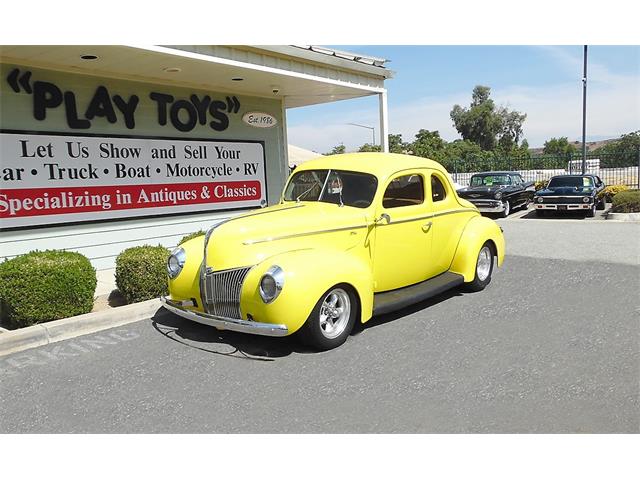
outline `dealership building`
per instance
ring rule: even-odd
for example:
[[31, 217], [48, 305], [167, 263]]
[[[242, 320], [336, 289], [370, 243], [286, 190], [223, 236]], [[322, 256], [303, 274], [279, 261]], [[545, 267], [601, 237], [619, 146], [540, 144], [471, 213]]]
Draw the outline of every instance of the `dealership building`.
[[392, 76], [382, 59], [311, 46], [4, 46], [0, 50], [0, 258], [7, 259], [33, 250], [64, 249], [84, 253], [98, 270], [113, 269], [116, 256], [126, 248], [146, 244], [173, 247], [183, 236], [241, 212], [277, 203], [289, 172], [286, 110], [374, 95], [379, 99], [379, 129], [383, 150], [388, 150], [387, 96], [384, 81]]

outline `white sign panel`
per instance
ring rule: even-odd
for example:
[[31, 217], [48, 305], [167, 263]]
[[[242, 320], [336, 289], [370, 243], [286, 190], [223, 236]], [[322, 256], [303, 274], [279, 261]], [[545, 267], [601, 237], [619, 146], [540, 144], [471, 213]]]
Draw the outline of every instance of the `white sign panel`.
[[135, 138], [24, 133], [3, 131], [0, 135], [0, 228], [8, 228], [155, 215], [254, 207], [266, 203], [265, 156], [263, 142], [181, 139]]

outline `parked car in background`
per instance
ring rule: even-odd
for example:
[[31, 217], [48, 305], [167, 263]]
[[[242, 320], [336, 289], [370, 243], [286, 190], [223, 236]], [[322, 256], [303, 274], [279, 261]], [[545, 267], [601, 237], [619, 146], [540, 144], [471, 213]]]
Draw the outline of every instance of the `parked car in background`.
[[162, 299], [164, 307], [185, 318], [218, 328], [270, 336], [286, 336], [299, 331], [303, 340], [319, 350], [334, 348], [345, 341], [356, 322], [366, 322], [375, 314], [383, 314], [412, 304], [457, 286], [473, 291], [482, 290], [489, 284], [494, 266], [501, 266], [504, 258], [504, 240], [501, 228], [492, 220], [481, 216], [472, 204], [458, 197], [446, 170], [437, 162], [414, 156], [380, 153], [359, 153], [323, 157], [300, 164], [290, 176], [279, 204], [232, 218], [210, 228], [206, 234], [185, 242], [170, 255], [167, 264], [170, 297]]
[[606, 185], [597, 175], [587, 174], [583, 175], [558, 175], [551, 178], [546, 188], [535, 192], [534, 201], [536, 214], [542, 216], [549, 211], [567, 212], [572, 211], [584, 212], [587, 217], [594, 217], [597, 209], [605, 209], [604, 199], [598, 199], [598, 193], [604, 189]]
[[485, 172], [476, 174], [471, 177], [469, 186], [458, 190], [458, 195], [474, 204], [482, 213], [497, 213], [502, 217], [506, 217], [516, 208], [527, 208], [533, 199], [534, 191], [534, 182], [525, 182], [519, 173], [511, 172]]

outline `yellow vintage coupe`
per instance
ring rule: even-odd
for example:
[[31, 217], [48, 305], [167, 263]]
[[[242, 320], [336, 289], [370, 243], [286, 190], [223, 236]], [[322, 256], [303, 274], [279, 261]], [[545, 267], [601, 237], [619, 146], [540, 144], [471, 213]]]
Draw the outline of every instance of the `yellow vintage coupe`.
[[445, 169], [438, 162], [414, 156], [378, 153], [357, 153], [323, 157], [306, 163], [296, 169], [289, 178], [279, 204], [228, 219], [212, 227], [203, 235], [186, 242], [173, 251], [167, 262], [170, 296], [162, 299], [164, 307], [185, 318], [221, 329], [272, 336], [284, 336], [299, 332], [304, 341], [321, 351], [343, 344], [356, 322], [367, 322], [372, 316], [399, 309], [458, 286], [474, 291], [482, 290], [489, 284], [495, 263], [502, 266], [505, 245], [502, 231], [494, 221], [482, 216], [474, 205], [458, 196]]

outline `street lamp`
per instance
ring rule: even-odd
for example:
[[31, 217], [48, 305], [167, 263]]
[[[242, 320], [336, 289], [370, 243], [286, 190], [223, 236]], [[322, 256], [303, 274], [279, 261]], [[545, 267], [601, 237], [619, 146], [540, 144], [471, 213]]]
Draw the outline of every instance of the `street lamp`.
[[375, 137], [375, 128], [370, 126], [363, 125], [355, 123], [348, 123], [348, 125], [350, 125], [365, 128], [372, 130], [372, 145], [374, 145], [376, 144]]

